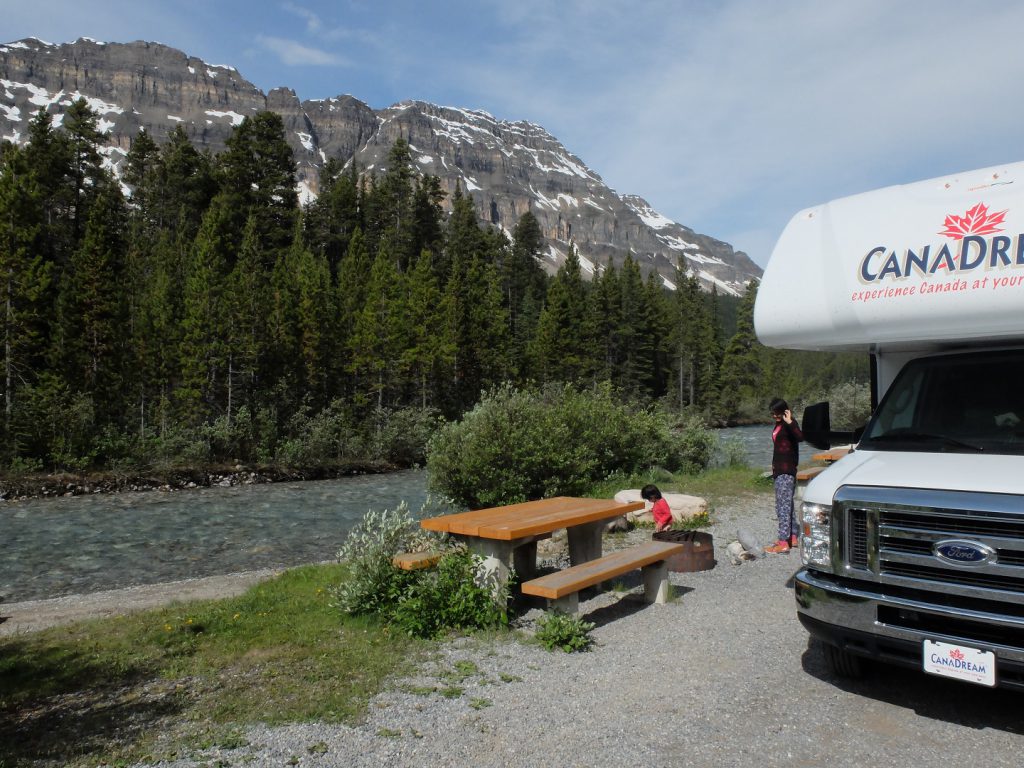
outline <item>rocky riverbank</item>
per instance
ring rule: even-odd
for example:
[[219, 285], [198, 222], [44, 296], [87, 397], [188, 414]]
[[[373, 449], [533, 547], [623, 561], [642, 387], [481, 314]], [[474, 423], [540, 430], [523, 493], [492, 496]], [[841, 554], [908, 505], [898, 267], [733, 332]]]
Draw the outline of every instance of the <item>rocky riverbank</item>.
[[242, 466], [195, 469], [182, 469], [142, 473], [74, 473], [28, 474], [0, 478], [0, 501], [7, 501], [133, 491], [171, 491], [204, 487], [228, 487], [269, 483], [321, 480], [394, 471], [399, 468], [389, 463], [368, 461], [307, 468], [253, 467]]

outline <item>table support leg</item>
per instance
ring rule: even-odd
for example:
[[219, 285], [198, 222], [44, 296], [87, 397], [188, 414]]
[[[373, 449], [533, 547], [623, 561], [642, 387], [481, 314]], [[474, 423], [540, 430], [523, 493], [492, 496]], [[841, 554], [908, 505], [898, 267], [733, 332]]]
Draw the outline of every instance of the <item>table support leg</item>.
[[602, 554], [602, 537], [605, 521], [597, 521], [568, 528], [567, 535], [570, 561], [572, 565], [576, 565], [600, 558]]
[[644, 595], [647, 602], [661, 604], [668, 602], [670, 594], [669, 571], [667, 561], [661, 561], [641, 568], [644, 587]]
[[513, 551], [513, 566], [520, 582], [531, 579], [536, 575], [537, 563], [537, 541], [531, 541], [516, 547]]
[[574, 592], [557, 599], [549, 600], [549, 606], [551, 610], [570, 615], [574, 615], [578, 613], [579, 609], [579, 594]]
[[517, 574], [521, 573], [520, 568], [529, 569], [531, 576], [536, 566], [536, 543], [531, 539], [520, 539], [509, 541], [502, 541], [466, 536], [455, 536], [465, 543], [470, 552], [481, 557], [482, 561], [478, 574], [478, 584], [492, 584], [494, 598], [500, 601], [509, 578], [510, 572], [514, 568]]

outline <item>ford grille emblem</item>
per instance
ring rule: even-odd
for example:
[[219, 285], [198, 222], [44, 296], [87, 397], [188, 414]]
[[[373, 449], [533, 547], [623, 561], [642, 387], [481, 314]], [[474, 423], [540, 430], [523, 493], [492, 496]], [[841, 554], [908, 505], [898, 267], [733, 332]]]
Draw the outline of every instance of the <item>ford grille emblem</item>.
[[950, 539], [937, 542], [933, 547], [933, 552], [938, 559], [950, 564], [962, 566], [977, 566], [984, 565], [993, 561], [997, 553], [992, 548], [980, 543], [971, 541]]

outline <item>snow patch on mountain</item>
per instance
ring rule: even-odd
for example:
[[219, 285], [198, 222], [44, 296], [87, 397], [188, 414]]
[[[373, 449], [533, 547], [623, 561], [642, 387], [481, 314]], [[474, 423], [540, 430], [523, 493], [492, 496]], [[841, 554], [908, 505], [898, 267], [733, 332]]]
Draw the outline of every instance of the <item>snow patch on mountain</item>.
[[208, 110], [204, 113], [212, 117], [219, 118], [227, 117], [231, 119], [232, 126], [239, 126], [243, 121], [245, 117], [233, 111], [222, 111]]

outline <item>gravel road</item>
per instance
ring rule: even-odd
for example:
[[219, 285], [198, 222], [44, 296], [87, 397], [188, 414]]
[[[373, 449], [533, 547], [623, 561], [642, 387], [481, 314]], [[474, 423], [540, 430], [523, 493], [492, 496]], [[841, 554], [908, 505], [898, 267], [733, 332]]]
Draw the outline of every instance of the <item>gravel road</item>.
[[189, 768], [205, 765], [260, 766], [615, 766], [856, 766], [937, 765], [1020, 766], [1024, 752], [1023, 697], [883, 666], [862, 682], [833, 679], [796, 618], [790, 580], [799, 566], [799, 554], [774, 555], [738, 566], [730, 565], [723, 548], [743, 526], [768, 543], [775, 521], [769, 495], [759, 494], [718, 503], [713, 531], [719, 564], [711, 571], [672, 575], [677, 598], [668, 604], [647, 606], [634, 593], [608, 592], [581, 605], [596, 624], [594, 650], [570, 655], [515, 641], [464, 638], [443, 645], [415, 679], [404, 679], [372, 701], [365, 722], [354, 727], [316, 724], [269, 728], [260, 726], [246, 732], [247, 745], [236, 749], [213, 749], [163, 766]]

